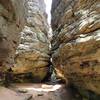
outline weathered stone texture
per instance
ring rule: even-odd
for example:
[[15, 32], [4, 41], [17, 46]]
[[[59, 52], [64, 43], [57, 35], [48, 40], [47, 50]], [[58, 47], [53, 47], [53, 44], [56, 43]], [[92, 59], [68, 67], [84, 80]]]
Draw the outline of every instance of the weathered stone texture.
[[33, 79], [31, 80], [36, 80], [41, 81], [46, 75], [48, 71], [49, 59], [49, 48], [48, 33], [47, 15], [45, 11], [45, 5], [43, 0], [23, 0], [25, 1], [24, 8], [25, 12], [25, 16], [26, 20], [25, 21], [26, 25], [24, 27], [23, 31], [21, 33], [21, 38], [20, 43], [17, 49], [16, 54], [15, 61], [16, 61], [14, 69], [13, 69], [15, 74], [25, 74], [30, 73], [31, 76], [32, 74]]
[[15, 1], [17, 0], [0, 0], [0, 72], [3, 72], [7, 70], [8, 68], [13, 66], [14, 62], [14, 57], [18, 43], [19, 39], [19, 33], [23, 27], [24, 25], [24, 12], [22, 7], [24, 2], [19, 0]]
[[84, 89], [92, 91], [96, 93], [100, 94], [100, 0], [53, 0], [52, 11], [52, 24], [53, 32], [52, 47], [53, 55], [52, 53], [53, 61], [53, 65], [57, 68], [58, 72], [60, 70], [62, 74], [69, 82], [70, 83], [74, 84], [74, 86]]

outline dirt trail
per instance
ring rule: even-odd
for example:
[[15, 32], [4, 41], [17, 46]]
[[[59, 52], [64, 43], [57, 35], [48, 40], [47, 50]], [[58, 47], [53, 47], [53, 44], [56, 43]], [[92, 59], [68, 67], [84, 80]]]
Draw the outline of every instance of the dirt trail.
[[3, 87], [0, 86], [0, 100], [28, 100], [31, 96], [31, 94], [26, 94], [18, 93], [10, 89]]
[[13, 85], [14, 87], [10, 89], [12, 89], [17, 92], [20, 93], [25, 94], [32, 95], [32, 98], [29, 100], [72, 100], [70, 95], [66, 88], [65, 89], [65, 85], [61, 84], [52, 85], [42, 84], [15, 84]]

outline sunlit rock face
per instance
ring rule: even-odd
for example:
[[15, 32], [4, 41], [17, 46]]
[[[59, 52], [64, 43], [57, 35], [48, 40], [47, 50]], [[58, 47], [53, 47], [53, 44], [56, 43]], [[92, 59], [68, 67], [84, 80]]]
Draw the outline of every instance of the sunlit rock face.
[[53, 61], [53, 65], [57, 68], [58, 72], [59, 70], [66, 79], [67, 80], [75, 86], [81, 89], [88, 90], [92, 91], [98, 94], [100, 94], [100, 48], [99, 50], [100, 46], [100, 0], [53, 0], [52, 9], [52, 24], [53, 32], [52, 47], [53, 55], [52, 53]]
[[24, 12], [22, 7], [24, 2], [19, 0], [15, 1], [17, 0], [0, 0], [0, 77], [0, 79], [2, 75], [1, 75], [2, 73], [1, 72], [3, 72], [7, 70], [9, 68], [13, 66], [14, 62], [14, 57], [16, 49], [18, 44], [19, 38], [20, 37], [19, 33], [23, 27], [24, 25]]
[[[45, 7], [44, 0], [23, 0], [25, 1], [24, 8], [25, 12], [25, 16], [26, 20], [25, 21], [26, 25], [24, 27], [22, 32], [20, 33], [21, 35], [20, 43], [17, 49], [16, 53], [15, 62], [15, 66], [13, 70], [15, 74], [21, 74], [22, 79], [25, 79], [23, 78], [24, 76], [26, 80], [23, 80], [24, 82], [28, 79], [25, 77], [30, 76], [31, 80], [34, 81], [41, 81], [46, 75], [48, 71], [49, 57], [49, 49], [48, 32], [47, 15], [45, 12]], [[29, 77], [28, 78], [29, 80]]]

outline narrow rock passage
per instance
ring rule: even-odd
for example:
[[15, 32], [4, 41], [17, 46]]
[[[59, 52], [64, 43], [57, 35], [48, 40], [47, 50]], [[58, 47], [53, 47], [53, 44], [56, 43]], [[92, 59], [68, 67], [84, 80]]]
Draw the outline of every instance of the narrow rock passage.
[[[0, 18], [1, 24], [0, 28], [2, 29], [2, 34], [0, 34], [1, 38], [3, 41], [0, 42], [2, 48], [0, 48], [1, 51], [0, 58], [2, 58], [2, 55], [4, 60], [3, 67], [5, 72], [5, 70], [4, 66], [6, 62], [7, 64], [7, 68], [10, 64], [11, 68], [11, 72], [6, 72], [7, 80], [5, 79], [8, 86], [8, 81], [9, 83], [12, 78], [12, 76], [14, 77], [14, 81], [15, 80], [18, 82], [23, 82], [23, 83], [17, 84], [13, 84], [8, 88], [2, 87], [1, 85], [0, 90], [0, 100], [71, 100], [69, 92], [66, 89], [64, 84], [54, 84], [50, 85], [42, 83], [37, 84], [31, 83], [23, 84], [27, 81], [29, 82], [31, 77], [32, 82], [34, 79], [36, 82], [36, 79], [40, 81], [47, 75], [47, 68], [49, 65], [50, 56], [49, 58], [50, 50], [49, 45], [49, 41], [50, 43], [48, 36], [48, 25], [46, 16], [45, 7], [43, 0], [21, 0], [23, 1], [18, 0], [0, 0], [0, 10]], [[15, 4], [16, 5], [12, 5], [12, 11], [13, 9], [15, 10], [16, 8], [16, 11], [13, 11], [19, 16], [16, 16], [16, 21], [15, 19], [11, 19], [15, 21], [12, 22], [10, 18], [8, 20], [5, 18], [9, 16], [6, 13], [5, 11], [10, 12], [5, 8], [9, 7], [6, 5], [8, 1], [12, 3], [8, 3], [11, 7], [11, 4]], [[11, 58], [8, 56], [4, 50], [13, 51], [10, 53], [11, 52], [7, 52], [10, 56], [11, 54]], [[24, 25], [21, 26], [21, 23], [25, 16], [25, 18]], [[13, 24], [14, 24], [14, 29], [11, 27], [8, 27], [9, 26], [8, 22], [10, 22], [12, 27]], [[7, 28], [7, 30], [4, 29], [6, 28], [2, 28], [2, 27], [4, 23]], [[20, 39], [20, 42], [16, 35], [19, 35]], [[7, 41], [3, 40], [3, 37], [7, 38]], [[19, 32], [19, 28], [17, 32], [17, 27], [19, 27], [21, 28]], [[7, 62], [6, 61], [6, 57], [3, 57], [6, 56], [7, 56]], [[12, 66], [14, 62], [14, 66], [12, 69]], [[12, 15], [14, 16], [12, 12], [11, 13], [11, 17]], [[8, 34], [6, 36], [6, 30]], [[18, 34], [14, 34], [16, 33], [20, 33], [20, 35]], [[0, 69], [0, 71], [3, 71], [3, 70]], [[15, 49], [15, 45], [16, 43], [16, 47]], [[14, 48], [12, 47], [14, 44]], [[16, 51], [16, 55], [15, 55], [15, 51]], [[2, 65], [1, 63], [1, 67], [2, 69]], [[9, 75], [13, 73], [13, 75], [12, 75]], [[15, 58], [14, 59], [14, 54], [15, 56]], [[0, 64], [2, 61], [2, 59], [0, 61], [1, 61]], [[18, 49], [17, 46], [17, 44], [18, 45]], [[7, 15], [7, 16], [3, 16], [6, 15]], [[49, 22], [50, 24], [50, 19]], [[4, 49], [3, 47], [4, 44]], [[17, 10], [18, 8], [18, 12]], [[16, 27], [16, 31], [15, 29]], [[9, 61], [9, 65], [8, 63]]]

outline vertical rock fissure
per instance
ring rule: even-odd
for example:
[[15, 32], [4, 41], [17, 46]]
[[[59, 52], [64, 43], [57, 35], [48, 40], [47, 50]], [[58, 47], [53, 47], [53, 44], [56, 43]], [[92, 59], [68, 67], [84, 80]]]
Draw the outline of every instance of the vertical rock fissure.
[[[59, 77], [66, 81], [66, 84], [72, 84], [80, 91], [86, 91], [89, 93], [89, 99], [91, 99], [90, 94], [97, 93], [95, 94], [100, 94], [100, 56], [99, 58], [100, 52], [100, 10], [100, 0], [53, 0], [51, 14], [52, 19], [50, 23], [50, 17], [48, 18], [49, 22], [47, 22], [46, 6], [48, 7], [50, 0], [45, 0], [47, 5], [45, 6], [44, 0], [0, 0], [0, 72], [6, 74], [7, 70], [11, 72], [11, 74], [13, 70], [14, 77], [14, 81], [21, 82], [40, 82], [47, 76], [51, 66], [53, 65]], [[20, 41], [18, 40], [21, 35]], [[15, 57], [15, 63], [13, 62]], [[50, 11], [48, 15], [50, 16]], [[7, 78], [12, 78], [8, 76]], [[2, 77], [1, 73], [0, 77]], [[48, 14], [48, 8], [47, 11]], [[16, 55], [15, 53], [16, 50]]]

